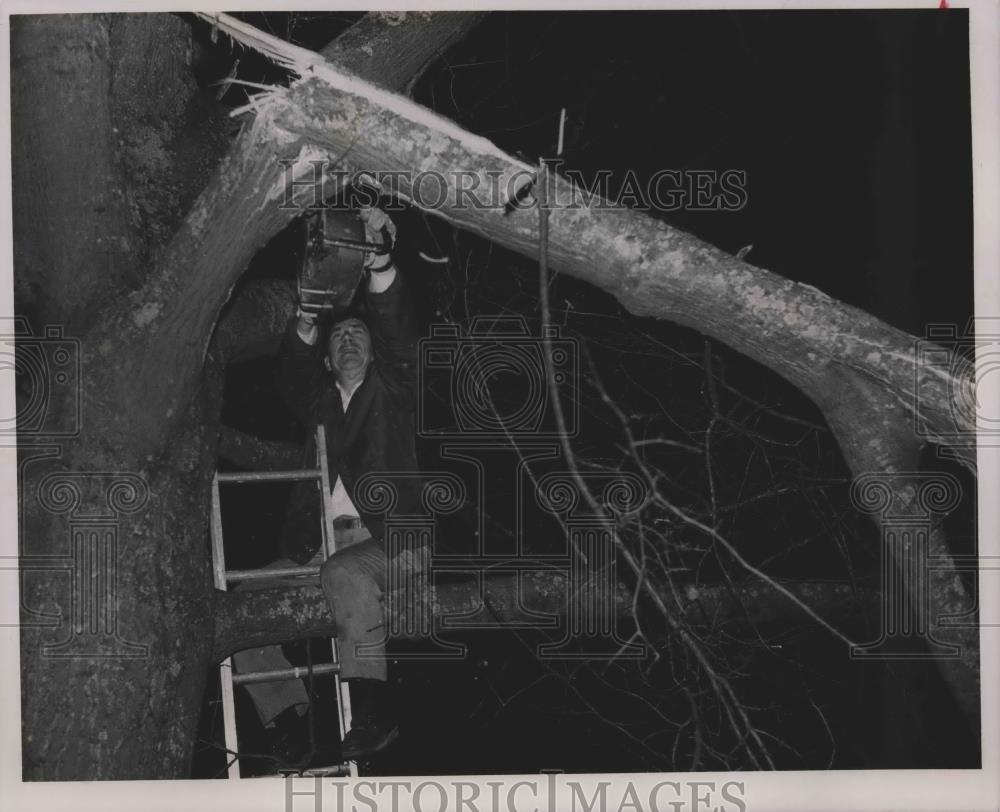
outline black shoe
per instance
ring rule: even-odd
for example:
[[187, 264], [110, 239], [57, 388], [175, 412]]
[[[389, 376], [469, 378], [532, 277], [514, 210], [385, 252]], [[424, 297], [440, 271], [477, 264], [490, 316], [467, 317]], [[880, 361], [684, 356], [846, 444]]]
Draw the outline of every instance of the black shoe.
[[397, 725], [388, 726], [370, 722], [358, 724], [352, 727], [345, 737], [341, 749], [342, 756], [345, 760], [354, 761], [379, 753], [386, 749], [399, 736], [399, 729]]
[[349, 681], [353, 720], [351, 729], [344, 738], [341, 749], [342, 758], [353, 761], [381, 752], [391, 744], [399, 735], [399, 728], [396, 720], [394, 691], [391, 685], [385, 681], [361, 678]]

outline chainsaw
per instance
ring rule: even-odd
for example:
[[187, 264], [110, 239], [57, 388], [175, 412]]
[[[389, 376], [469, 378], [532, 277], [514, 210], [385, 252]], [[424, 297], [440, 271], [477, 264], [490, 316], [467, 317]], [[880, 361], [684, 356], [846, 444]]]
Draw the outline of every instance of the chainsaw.
[[384, 226], [381, 230], [381, 242], [366, 242], [364, 224], [357, 210], [321, 207], [307, 212], [303, 217], [302, 260], [297, 279], [298, 294], [301, 310], [318, 314], [328, 311], [339, 312], [348, 308], [362, 276], [366, 255], [370, 253], [383, 256], [392, 253], [392, 236]]

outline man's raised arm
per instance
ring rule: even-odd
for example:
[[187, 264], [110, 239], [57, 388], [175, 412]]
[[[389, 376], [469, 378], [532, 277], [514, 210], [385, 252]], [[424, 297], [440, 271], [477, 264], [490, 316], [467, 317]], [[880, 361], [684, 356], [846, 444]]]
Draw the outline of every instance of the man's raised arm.
[[[415, 316], [405, 282], [394, 265], [391, 255], [370, 255], [366, 264], [370, 274], [366, 291], [369, 314], [369, 324], [373, 349], [382, 375], [395, 385], [405, 389], [408, 396], [415, 396], [418, 333]], [[384, 230], [388, 231], [390, 240], [395, 240], [395, 227], [389, 217], [379, 209], [362, 210], [367, 237], [371, 242]]]
[[297, 315], [290, 320], [279, 352], [278, 385], [279, 395], [286, 406], [305, 427], [309, 428], [315, 417], [318, 404], [322, 394], [322, 349], [318, 343], [319, 330], [315, 323], [315, 315], [298, 310]]

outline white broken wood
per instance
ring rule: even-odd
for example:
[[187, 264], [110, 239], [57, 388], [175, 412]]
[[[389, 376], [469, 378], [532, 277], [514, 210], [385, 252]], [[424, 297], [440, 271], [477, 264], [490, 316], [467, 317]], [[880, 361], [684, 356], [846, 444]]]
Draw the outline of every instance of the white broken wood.
[[[261, 31], [225, 13], [211, 13], [195, 12], [197, 16], [215, 26], [243, 45], [259, 52], [298, 77], [298, 82], [315, 79], [343, 92], [358, 96], [411, 122], [417, 127], [439, 134], [455, 141], [465, 150], [487, 157], [497, 158], [523, 172], [526, 179], [513, 189], [512, 198], [526, 185], [530, 183], [536, 167], [507, 154], [487, 138], [471, 133], [450, 120], [407, 98], [391, 92], [333, 65], [317, 53], [285, 41]], [[266, 93], [256, 96], [254, 110], [262, 110], [269, 100]], [[251, 109], [250, 104], [232, 111], [230, 115], [239, 115]], [[288, 89], [274, 85], [274, 92], [284, 94]]]

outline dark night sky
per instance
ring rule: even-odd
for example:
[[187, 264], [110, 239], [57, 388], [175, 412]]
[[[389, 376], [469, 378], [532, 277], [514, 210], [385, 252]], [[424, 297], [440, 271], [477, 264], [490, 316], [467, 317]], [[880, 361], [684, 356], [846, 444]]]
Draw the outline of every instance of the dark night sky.
[[[965, 323], [972, 311], [972, 217], [967, 13], [932, 11], [567, 12], [496, 13], [433, 67], [416, 89], [417, 100], [530, 160], [554, 154], [560, 107], [568, 110], [565, 165], [585, 175], [610, 169], [615, 186], [629, 169], [643, 177], [661, 169], [745, 170], [748, 205], [735, 212], [673, 211], [660, 216], [730, 252], [752, 243], [748, 261], [806, 283], [918, 335], [931, 322]], [[406, 667], [403, 679], [411, 725], [383, 774], [533, 771], [556, 766], [573, 772], [683, 768], [649, 759], [550, 681], [509, 705], [500, 700], [537, 677], [531, 657], [503, 635], [482, 635], [469, 662], [453, 669]], [[794, 740], [800, 757], [783, 751], [781, 767], [824, 767], [830, 748], [826, 734], [799, 722], [813, 698], [829, 712], [838, 746], [835, 767], [881, 766], [909, 758], [908, 766], [952, 766], [976, 758], [953, 722], [932, 717], [899, 735], [872, 718], [886, 673], [847, 669], [825, 639], [799, 631], [781, 663], [757, 660], [736, 645], [731, 659], [752, 667], [743, 688], [764, 705], [780, 696], [788, 705], [767, 721]], [[570, 278], [553, 285], [553, 321], [585, 342], [597, 372], [645, 436], [678, 436], [705, 428], [703, 341], [695, 332], [625, 314], [611, 298]], [[846, 513], [843, 481], [820, 501], [804, 495], [806, 480], [843, 480], [846, 474], [831, 438], [818, 432], [791, 454], [773, 447], [774, 465], [761, 464], [756, 440], [735, 436], [720, 449], [720, 493], [735, 500], [740, 488], [788, 480], [803, 492], [743, 518], [744, 548], [761, 557], [790, 537], [815, 542], [774, 565], [778, 573], [834, 577], [878, 566], [875, 546], [843, 554], [837, 534], [867, 534]], [[449, 253], [451, 265], [409, 268], [424, 321], [506, 311], [537, 320], [537, 271], [529, 261], [409, 212], [399, 219], [404, 238]], [[229, 373], [225, 419], [264, 436], [288, 436], [290, 420], [277, 409], [268, 364], [249, 364]], [[729, 383], [756, 399], [805, 421], [823, 422], [815, 407], [773, 374], [721, 347], [713, 347]], [[347, 14], [246, 14], [248, 21], [316, 49], [355, 17]], [[585, 404], [579, 452], [604, 461], [613, 453], [608, 416]], [[736, 419], [785, 444], [800, 441], [802, 428], [733, 406]], [[676, 455], [657, 462], [676, 482], [676, 497], [698, 506], [705, 494], [685, 487], [698, 470]], [[279, 236], [249, 269], [248, 278], [290, 273], [287, 245]], [[913, 697], [929, 697], [941, 687], [926, 670], [910, 675]], [[239, 78], [277, 80], [279, 76], [246, 53]], [[229, 57], [220, 44], [201, 61], [207, 78]], [[279, 512], [246, 521], [261, 537], [272, 532]], [[642, 719], [642, 710], [622, 700], [607, 715]], [[434, 465], [434, 444], [421, 444], [424, 461]], [[223, 102], [239, 105], [242, 91], [233, 89]], [[901, 736], [914, 743], [897, 751]]]

